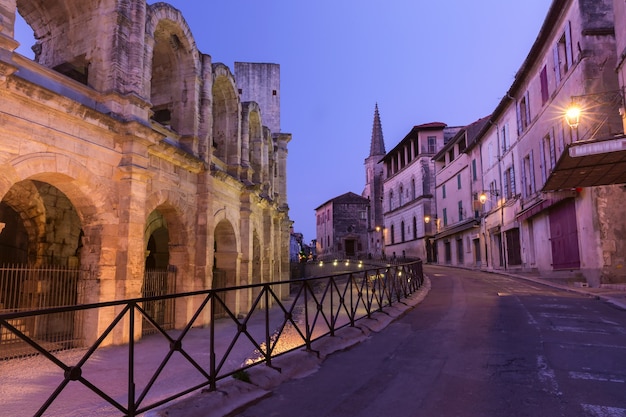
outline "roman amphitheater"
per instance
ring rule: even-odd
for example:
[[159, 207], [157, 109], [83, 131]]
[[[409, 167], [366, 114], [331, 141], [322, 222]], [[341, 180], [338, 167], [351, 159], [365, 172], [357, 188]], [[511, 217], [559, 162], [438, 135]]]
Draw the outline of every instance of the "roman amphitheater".
[[[280, 66], [266, 63], [235, 63], [233, 70], [197, 49], [194, 37], [180, 12], [166, 3], [147, 4], [144, 0], [0, 0], [0, 265], [0, 311], [81, 303], [91, 303], [283, 280], [289, 277], [289, 232], [291, 224], [286, 196], [287, 147], [292, 135], [280, 132]], [[31, 27], [35, 37], [34, 60], [17, 53], [14, 26], [17, 13]], [[186, 322], [194, 310], [193, 302], [179, 302], [171, 308], [171, 326]], [[85, 338], [93, 340], [108, 320], [92, 315], [85, 318]], [[253, 293], [248, 291], [228, 299], [229, 308], [235, 312], [247, 308]], [[73, 324], [55, 323], [56, 332]]]

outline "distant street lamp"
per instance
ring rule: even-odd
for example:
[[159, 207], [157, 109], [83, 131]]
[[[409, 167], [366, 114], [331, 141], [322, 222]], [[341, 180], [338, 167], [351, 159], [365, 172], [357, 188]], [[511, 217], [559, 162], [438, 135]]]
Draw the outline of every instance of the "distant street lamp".
[[480, 203], [484, 205], [486, 203], [488, 199], [488, 195], [487, 194], [497, 197], [501, 196], [498, 190], [487, 190], [480, 193], [478, 198]]

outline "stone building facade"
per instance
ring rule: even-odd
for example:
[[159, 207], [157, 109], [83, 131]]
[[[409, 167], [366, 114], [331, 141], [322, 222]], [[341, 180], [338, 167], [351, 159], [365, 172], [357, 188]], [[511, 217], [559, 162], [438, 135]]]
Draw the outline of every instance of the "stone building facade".
[[[482, 191], [482, 184], [478, 183], [480, 165], [479, 158], [473, 157], [472, 150], [476, 148], [476, 135], [488, 121], [487, 116], [463, 128], [450, 140], [443, 147], [433, 158], [435, 162], [435, 186], [436, 214], [427, 221], [436, 229], [432, 239], [441, 243], [443, 248], [439, 262], [451, 265], [453, 258], [456, 265], [481, 265], [481, 258], [476, 258], [472, 255], [480, 252], [480, 239], [479, 230], [482, 207], [479, 202], [479, 195]], [[432, 260], [436, 259], [437, 252], [431, 242]]]
[[[104, 0], [97, 2], [77, 0], [0, 0], [0, 219], [0, 263], [73, 266], [94, 271], [78, 296], [82, 303], [141, 297], [146, 271], [151, 268], [175, 271], [175, 284], [164, 290], [180, 292], [288, 279], [290, 226], [286, 191], [287, 147], [292, 135], [280, 131], [280, 83], [278, 65], [237, 63], [234, 72], [200, 51], [180, 11], [163, 2], [149, 5], [143, 0]], [[36, 35], [34, 61], [15, 52], [14, 23], [18, 12]], [[184, 324], [193, 310], [193, 300], [176, 304], [176, 324]], [[107, 321], [91, 316], [85, 325], [87, 339], [93, 340]], [[242, 293], [227, 302], [235, 313], [246, 308], [251, 299]]]
[[369, 200], [352, 192], [348, 192], [324, 203], [316, 208], [316, 249], [317, 259], [323, 261], [349, 259], [364, 259], [367, 255], [368, 224], [367, 215], [369, 208]]
[[[623, 54], [626, 30], [623, 1], [554, 0], [535, 42], [506, 94], [476, 137], [476, 145], [456, 154], [451, 163], [470, 176], [475, 175], [470, 165], [474, 160], [479, 168], [477, 178], [463, 182], [464, 186], [481, 189], [483, 206], [475, 245], [458, 242], [465, 254], [447, 256], [446, 236], [440, 234], [436, 242], [440, 262], [464, 266], [537, 272], [548, 278], [577, 280], [591, 286], [625, 282], [626, 242], [626, 219], [623, 215], [626, 177], [626, 140], [624, 133]], [[578, 118], [565, 117], [566, 109], [574, 104], [583, 110]], [[474, 193], [468, 192], [462, 205], [470, 207], [475, 199]]]
[[432, 260], [431, 237], [436, 231], [432, 222], [427, 221], [436, 215], [435, 196], [435, 173], [433, 157], [461, 128], [449, 127], [444, 123], [434, 122], [414, 126], [408, 134], [391, 150], [381, 160], [384, 170], [383, 186], [384, 244], [385, 257], [394, 259], [413, 258]]

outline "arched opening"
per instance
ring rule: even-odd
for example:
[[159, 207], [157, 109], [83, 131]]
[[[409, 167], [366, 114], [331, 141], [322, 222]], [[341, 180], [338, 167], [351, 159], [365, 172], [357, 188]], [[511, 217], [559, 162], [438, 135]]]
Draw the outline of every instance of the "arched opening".
[[239, 119], [238, 100], [232, 78], [228, 76], [228, 70], [224, 67], [219, 66], [212, 88], [213, 102], [213, 155], [232, 167], [237, 167], [240, 163], [240, 145], [238, 139], [238, 127]]
[[[169, 242], [169, 234], [166, 218], [156, 209], [149, 216], [145, 233], [146, 241], [146, 254], [143, 285], [142, 286], [142, 297], [152, 297], [176, 293], [176, 270], [170, 265]], [[147, 314], [164, 330], [175, 328], [175, 299], [168, 299], [144, 302], [144, 308]], [[142, 330], [143, 335], [157, 332], [157, 330], [144, 316]]]
[[[82, 35], [94, 31], [101, 23], [98, 18], [99, 13], [106, 14], [104, 11], [92, 8], [87, 2], [75, 0], [56, 1], [52, 2], [17, 0], [16, 4], [18, 13], [23, 20], [15, 18], [21, 35], [28, 32], [23, 31], [25, 24], [31, 27], [35, 43], [24, 47], [19, 51], [40, 64], [56, 71], [83, 84], [94, 86], [94, 76], [95, 72], [91, 67], [93, 62], [99, 62], [92, 57], [97, 54], [96, 44], [90, 38]], [[107, 49], [109, 45], [105, 46], [98, 44], [99, 49]], [[30, 45], [33, 54], [26, 50]], [[30, 35], [23, 39], [30, 41]]]
[[[25, 180], [13, 185], [0, 201], [0, 312], [46, 308], [79, 304], [82, 286], [89, 277], [89, 271], [80, 270], [80, 256], [83, 234], [81, 221], [72, 203], [64, 193], [51, 184], [33, 180]], [[50, 314], [39, 317], [22, 319], [12, 324], [36, 340], [57, 345], [61, 348], [73, 347], [80, 339], [80, 314], [72, 312]], [[0, 338], [3, 354], [7, 354], [5, 348], [10, 345], [8, 355], [22, 355], [30, 350], [14, 335], [5, 332]]]
[[33, 30], [23, 18], [20, 13], [16, 13], [14, 29], [14, 39], [20, 43], [16, 50], [20, 54], [30, 59], [34, 60], [35, 56], [34, 49], [35, 49], [36, 41]]
[[249, 130], [250, 152], [249, 159], [251, 163], [252, 171], [252, 182], [259, 185], [262, 181], [262, 170], [264, 165], [262, 160], [263, 154], [262, 155], [263, 137], [263, 130], [261, 124], [260, 115], [257, 111], [250, 114]]
[[[253, 237], [252, 268], [251, 284], [259, 284], [264, 282], [263, 276], [262, 265], [261, 248], [260, 241], [258, 235], [255, 230]], [[254, 301], [261, 291], [263, 287], [253, 288], [251, 295], [251, 300]], [[260, 305], [262, 306], [265, 304], [261, 301]]]
[[[239, 257], [235, 232], [230, 222], [226, 220], [221, 220], [215, 228], [214, 239], [214, 259], [213, 272], [212, 289], [216, 289], [228, 287], [232, 287], [237, 285], [237, 270]], [[228, 292], [220, 293], [218, 295], [231, 313], [236, 315], [237, 295], [233, 290]], [[216, 317], [222, 317], [226, 315], [226, 309], [220, 303], [216, 303], [215, 307]]]

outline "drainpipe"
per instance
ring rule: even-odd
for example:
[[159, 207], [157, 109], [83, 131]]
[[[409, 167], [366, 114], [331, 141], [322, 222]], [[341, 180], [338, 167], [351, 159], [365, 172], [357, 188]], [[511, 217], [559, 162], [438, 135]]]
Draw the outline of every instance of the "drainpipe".
[[[483, 208], [482, 218], [483, 234], [485, 250], [485, 268], [489, 268], [489, 258], [488, 247], [486, 237], [486, 226], [484, 210]], [[479, 150], [481, 165], [481, 170], [482, 172], [483, 150], [483, 141], [480, 142]], [[485, 191], [484, 181], [484, 177], [481, 172], [481, 191]]]
[[[502, 167], [502, 153], [499, 132], [499, 125], [489, 120], [489, 122], [491, 125], [496, 127], [497, 151], [498, 163], [498, 176], [500, 180], [499, 189], [499, 197], [503, 198], [503, 192]], [[501, 221], [500, 228], [501, 242], [500, 242], [502, 253], [502, 265], [505, 271], [507, 269], [506, 254], [506, 248], [503, 229], [504, 223], [504, 205], [500, 203]]]

